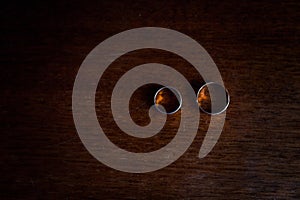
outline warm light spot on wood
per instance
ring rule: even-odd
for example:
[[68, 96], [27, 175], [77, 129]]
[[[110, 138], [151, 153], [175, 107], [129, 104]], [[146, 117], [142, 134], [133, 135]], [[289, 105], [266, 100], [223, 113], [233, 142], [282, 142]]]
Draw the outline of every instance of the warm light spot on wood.
[[163, 95], [163, 91], [160, 91], [157, 96], [156, 99], [156, 104], [161, 104], [161, 101], [162, 103], [164, 99]]
[[205, 93], [207, 92], [207, 88], [205, 88], [207, 87], [203, 88], [200, 92], [198, 96], [198, 102], [200, 105], [202, 101], [203, 103], [203, 100], [208, 100], [209, 98], [209, 96]]

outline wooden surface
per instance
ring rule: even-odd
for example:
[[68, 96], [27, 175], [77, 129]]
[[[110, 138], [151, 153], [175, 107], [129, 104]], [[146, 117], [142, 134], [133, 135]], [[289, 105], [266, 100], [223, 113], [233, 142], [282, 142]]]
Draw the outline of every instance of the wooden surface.
[[[1, 96], [0, 100], [1, 112], [0, 130], [1, 134], [1, 186], [0, 199], [198, 199], [202, 197], [216, 199], [300, 199], [300, 93], [299, 37], [300, 29], [300, 3], [296, 1], [202, 1], [100, 1], [96, 2], [74, 1], [43, 1], [19, 3], [15, 1], [1, 5], [1, 74]], [[225, 127], [219, 140], [212, 152], [204, 160], [197, 157], [211, 117], [201, 113], [200, 127], [195, 141], [184, 155], [168, 167], [151, 173], [141, 174], [132, 174], [116, 171], [100, 163], [89, 154], [79, 139], [73, 122], [71, 106], [72, 87], [79, 67], [85, 57], [94, 47], [107, 38], [124, 30], [146, 26], [155, 26], [173, 29], [188, 35], [200, 43], [208, 52], [217, 64], [231, 97], [231, 103], [227, 113]], [[113, 86], [123, 72], [140, 63], [155, 61], [169, 65], [180, 71], [191, 81], [202, 79], [185, 61], [172, 54], [155, 50], [143, 50], [130, 53], [122, 57], [111, 66], [100, 82], [98, 89], [104, 91], [96, 97], [99, 121], [109, 138], [120, 147], [137, 152], [148, 152], [159, 148], [168, 143], [177, 131], [179, 117], [172, 116], [162, 133], [147, 140], [142, 140], [130, 137], [119, 130], [111, 118], [110, 97]], [[132, 110], [132, 117], [139, 125], [147, 124], [147, 106], [137, 110]], [[136, 92], [136, 99], [144, 96], [141, 90]]]

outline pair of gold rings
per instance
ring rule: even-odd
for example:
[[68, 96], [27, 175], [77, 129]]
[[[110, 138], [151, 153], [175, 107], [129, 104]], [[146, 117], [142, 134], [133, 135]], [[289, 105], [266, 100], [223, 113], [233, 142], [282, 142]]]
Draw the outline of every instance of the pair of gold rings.
[[[230, 102], [230, 97], [228, 91], [221, 85], [217, 83], [213, 82], [209, 82], [200, 87], [197, 93], [196, 101], [201, 111], [211, 115], [215, 115], [223, 113], [228, 107]], [[182, 97], [180, 93], [176, 88], [170, 86], [166, 86], [161, 88], [155, 93], [154, 100], [154, 104], [157, 110], [165, 114], [173, 114], [180, 110], [182, 105]], [[212, 104], [215, 105], [212, 110]]]

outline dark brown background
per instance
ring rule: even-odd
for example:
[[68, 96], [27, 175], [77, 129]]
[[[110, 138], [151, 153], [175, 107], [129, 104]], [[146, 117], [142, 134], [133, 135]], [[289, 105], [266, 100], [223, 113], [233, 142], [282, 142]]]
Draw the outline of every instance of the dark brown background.
[[[168, 1], [100, 1], [96, 2], [74, 1], [25, 2], [7, 2], [1, 5], [1, 86], [1, 122], [0, 126], [1, 138], [1, 199], [197, 199], [204, 197], [227, 199], [251, 199], [255, 198], [286, 199], [295, 199], [300, 196], [300, 103], [300, 74], [299, 63], [300, 3], [296, 1]], [[72, 86], [81, 63], [87, 54], [98, 44], [110, 36], [125, 30], [145, 26], [155, 26], [173, 29], [188, 35], [200, 43], [209, 53], [217, 64], [232, 100], [227, 112], [226, 123], [220, 139], [211, 153], [204, 159], [198, 159], [197, 155], [209, 122], [209, 116], [202, 113], [198, 134], [193, 144], [181, 158], [166, 168], [148, 174], [130, 174], [117, 171], [105, 166], [92, 157], [83, 146], [76, 132], [72, 117], [71, 104]], [[97, 111], [100, 123], [104, 128], [109, 138], [121, 147], [134, 151], [152, 151], [166, 144], [175, 135], [178, 125], [178, 115], [171, 116], [163, 132], [148, 140], [138, 140], [127, 136], [118, 129], [111, 118], [109, 99], [112, 87], [124, 71], [137, 64], [153, 61], [167, 64], [183, 72], [190, 81], [201, 79], [185, 61], [169, 53], [152, 50], [141, 50], [122, 57], [111, 66], [99, 84], [99, 88], [104, 94], [98, 93], [97, 100]], [[131, 112], [134, 121], [142, 125], [147, 123], [146, 107]], [[142, 89], [131, 102], [136, 103], [144, 97]]]

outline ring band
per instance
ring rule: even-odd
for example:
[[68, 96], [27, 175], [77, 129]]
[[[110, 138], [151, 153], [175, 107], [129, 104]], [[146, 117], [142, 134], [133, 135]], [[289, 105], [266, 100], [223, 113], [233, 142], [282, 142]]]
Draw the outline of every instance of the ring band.
[[[157, 110], [162, 113], [167, 114], [173, 114], [175, 113], [181, 108], [182, 104], [182, 97], [180, 93], [176, 88], [170, 86], [166, 86], [161, 88], [155, 93], [154, 100], [154, 104]], [[166, 108], [163, 107], [161, 103], [160, 105], [160, 101], [164, 101], [163, 92], [167, 89], [173, 93], [176, 97], [178, 102], [178, 106], [176, 106], [176, 108], [170, 111], [167, 111]]]
[[[196, 100], [200, 109], [204, 112], [211, 115], [215, 115], [223, 113], [228, 107], [230, 102], [230, 97], [227, 89], [223, 86], [220, 84], [213, 82], [209, 82], [205, 84], [198, 90], [197, 95], [197, 100]], [[213, 110], [209, 111], [208, 109], [204, 108], [203, 102], [204, 102], [209, 99], [211, 101], [212, 98], [215, 102], [217, 106], [217, 110]], [[211, 94], [209, 96], [213, 96], [213, 98], [210, 97], [208, 98], [208, 95], [205, 94], [206, 91], [205, 90], [206, 86], [208, 89], [207, 91]], [[222, 104], [220, 105], [222, 106], [219, 105], [219, 109], [217, 104]], [[221, 98], [216, 98], [219, 96], [221, 96]], [[213, 108], [211, 104], [210, 108]]]

